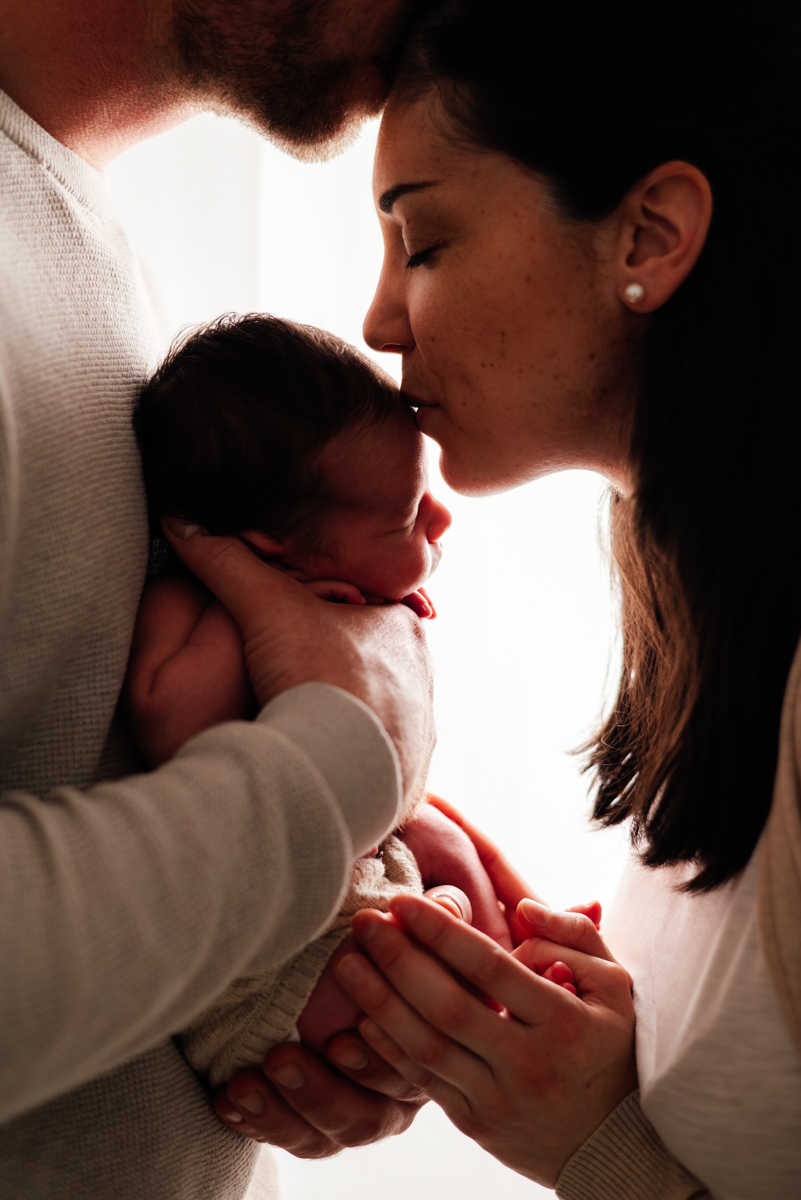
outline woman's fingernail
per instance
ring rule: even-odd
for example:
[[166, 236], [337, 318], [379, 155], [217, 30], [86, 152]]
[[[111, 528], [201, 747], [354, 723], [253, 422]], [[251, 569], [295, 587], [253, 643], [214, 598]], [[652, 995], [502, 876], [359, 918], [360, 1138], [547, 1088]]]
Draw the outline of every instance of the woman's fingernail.
[[174, 517], [163, 516], [162, 519], [163, 526], [176, 537], [181, 540], [186, 540], [195, 534], [201, 527], [197, 524], [193, 524]]
[[525, 919], [542, 921], [551, 915], [552, 910], [544, 903], [528, 898], [519, 901], [518, 910]]
[[336, 973], [345, 982], [354, 984], [360, 982], [366, 976], [364, 960], [357, 954], [346, 954], [336, 966]]
[[354, 1045], [345, 1048], [330, 1057], [339, 1065], [351, 1070], [364, 1070], [369, 1064], [370, 1060], [368, 1056], [362, 1049]]
[[305, 1077], [299, 1067], [293, 1063], [286, 1063], [266, 1072], [269, 1078], [273, 1079], [281, 1086], [291, 1090], [299, 1089], [305, 1082]]

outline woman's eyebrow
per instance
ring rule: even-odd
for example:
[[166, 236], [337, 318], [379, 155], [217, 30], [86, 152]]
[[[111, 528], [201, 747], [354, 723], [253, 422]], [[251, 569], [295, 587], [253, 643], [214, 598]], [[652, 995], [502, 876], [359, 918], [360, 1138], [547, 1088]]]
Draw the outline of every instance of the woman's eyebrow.
[[416, 192], [424, 190], [434, 186], [434, 181], [429, 182], [411, 183], [405, 183], [399, 184], [383, 193], [378, 202], [378, 206], [381, 211], [388, 214], [390, 213], [397, 199], [404, 194]]

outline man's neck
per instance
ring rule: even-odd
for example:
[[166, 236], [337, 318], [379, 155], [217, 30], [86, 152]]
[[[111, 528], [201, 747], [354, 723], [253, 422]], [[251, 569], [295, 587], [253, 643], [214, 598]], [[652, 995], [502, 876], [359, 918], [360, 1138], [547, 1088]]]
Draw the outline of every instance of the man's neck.
[[0, 86], [23, 110], [55, 138], [100, 170], [127, 147], [177, 124], [199, 109], [181, 82], [169, 51], [171, 4], [162, 0], [0, 0]]

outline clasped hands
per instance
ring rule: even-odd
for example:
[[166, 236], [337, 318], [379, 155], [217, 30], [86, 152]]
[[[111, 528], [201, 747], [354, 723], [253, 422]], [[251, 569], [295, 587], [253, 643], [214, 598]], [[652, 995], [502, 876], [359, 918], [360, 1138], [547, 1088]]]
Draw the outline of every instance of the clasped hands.
[[[470, 841], [493, 888], [496, 913], [506, 912], [506, 931], [495, 939], [455, 918], [446, 907], [408, 895], [393, 901], [390, 915], [365, 910], [353, 919], [355, 945], [339, 956], [335, 968], [338, 981], [364, 1012], [356, 1031], [334, 1038], [326, 1050], [337, 1072], [302, 1046], [277, 1046], [266, 1058], [263, 1071], [240, 1071], [215, 1100], [216, 1112], [233, 1127], [304, 1157], [320, 1157], [405, 1130], [425, 1098], [435, 1099], [457, 1126], [510, 1168], [552, 1188], [568, 1159], [636, 1085], [633, 1037], [634, 1020], [630, 977], [611, 957], [597, 929], [599, 905], [580, 906], [563, 914], [552, 912], [536, 900], [496, 848], [447, 804], [434, 798], [433, 803]], [[433, 805], [422, 806], [420, 840], [425, 844]], [[485, 919], [479, 898], [479, 923]]]

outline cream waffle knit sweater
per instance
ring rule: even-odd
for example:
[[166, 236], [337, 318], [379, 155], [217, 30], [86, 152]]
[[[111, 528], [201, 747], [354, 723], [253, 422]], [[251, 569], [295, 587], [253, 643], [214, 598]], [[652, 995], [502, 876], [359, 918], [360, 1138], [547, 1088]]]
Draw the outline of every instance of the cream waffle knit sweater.
[[398, 763], [380, 724], [364, 706], [339, 690], [312, 683], [277, 698], [254, 723], [232, 723], [193, 739], [171, 763], [146, 775], [114, 714], [147, 558], [147, 521], [129, 413], [137, 386], [152, 365], [153, 337], [135, 266], [112, 212], [102, 176], [54, 140], [0, 93], [0, 907], [0, 1198], [6, 1200], [230, 1200], [245, 1196], [257, 1149], [222, 1126], [210, 1111], [207, 1094], [172, 1041], [237, 978], [273, 971], [318, 935], [338, 911], [353, 860], [392, 828], [399, 802]]

